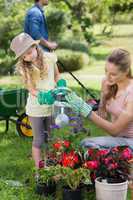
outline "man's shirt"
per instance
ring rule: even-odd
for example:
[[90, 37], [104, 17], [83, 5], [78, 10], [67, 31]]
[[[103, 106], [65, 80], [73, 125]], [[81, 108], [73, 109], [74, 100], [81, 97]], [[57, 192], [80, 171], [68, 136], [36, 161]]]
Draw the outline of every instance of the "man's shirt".
[[[30, 9], [29, 9], [26, 15], [25, 19], [24, 28], [24, 32], [25, 32], [31, 36], [34, 40], [40, 40], [41, 38], [45, 38], [43, 39], [48, 40], [48, 30], [46, 20], [43, 9], [42, 8], [42, 7], [37, 4], [36, 4]], [[41, 46], [45, 51], [49, 51], [48, 49], [43, 46]]]

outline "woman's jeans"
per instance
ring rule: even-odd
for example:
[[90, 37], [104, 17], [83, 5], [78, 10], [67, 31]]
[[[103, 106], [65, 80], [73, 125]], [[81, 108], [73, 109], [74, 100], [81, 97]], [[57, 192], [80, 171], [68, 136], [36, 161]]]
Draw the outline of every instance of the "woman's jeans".
[[109, 148], [117, 146], [129, 146], [133, 151], [133, 138], [118, 137], [104, 136], [102, 137], [94, 137], [86, 138], [81, 141], [81, 145], [85, 147], [100, 148]]

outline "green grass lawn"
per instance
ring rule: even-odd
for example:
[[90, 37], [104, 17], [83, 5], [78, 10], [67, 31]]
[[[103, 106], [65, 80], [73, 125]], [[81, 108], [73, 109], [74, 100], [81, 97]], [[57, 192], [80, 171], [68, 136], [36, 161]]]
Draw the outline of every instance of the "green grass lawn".
[[[33, 175], [32, 170], [34, 166], [33, 160], [31, 160], [31, 139], [24, 138], [17, 136], [16, 128], [14, 124], [10, 124], [10, 128], [8, 133], [4, 133], [4, 126], [5, 126], [4, 122], [0, 122], [0, 183], [0, 200], [27, 200], [31, 199], [36, 200], [40, 200], [44, 199], [49, 200], [52, 198], [47, 198], [41, 197], [35, 194], [33, 186], [31, 185], [20, 187], [13, 187], [5, 183], [6, 180], [17, 180], [24, 184], [26, 179]], [[102, 41], [100, 46], [94, 47], [91, 50], [90, 65], [85, 67], [81, 70], [73, 73], [84, 83], [86, 87], [94, 90], [95, 94], [98, 94], [98, 90], [100, 89], [101, 76], [102, 77], [104, 73], [105, 58], [112, 49], [120, 46], [129, 50], [133, 54], [133, 25], [123, 25], [119, 26], [114, 26], [113, 37], [107, 39], [100, 36], [100, 40]], [[1, 77], [0, 82], [0, 87], [5, 88], [20, 88], [21, 84], [17, 76], [9, 76], [5, 77]], [[98, 136], [106, 134], [105, 132], [97, 127], [89, 121], [85, 121], [85, 127], [90, 128], [92, 136]], [[63, 76], [68, 81], [68, 85], [79, 93], [83, 93], [83, 90], [78, 86], [77, 82], [72, 79], [70, 75], [64, 73]], [[62, 129], [59, 131], [53, 131], [54, 136], [62, 137], [70, 135], [69, 129]], [[87, 136], [87, 135], [81, 133], [75, 136], [76, 142]], [[85, 200], [95, 200], [94, 194], [88, 194], [88, 198]], [[95, 29], [96, 33], [99, 34], [101, 26], [96, 26]], [[131, 200], [130, 193], [129, 191], [128, 196], [128, 200]], [[56, 199], [60, 200], [58, 196]]]

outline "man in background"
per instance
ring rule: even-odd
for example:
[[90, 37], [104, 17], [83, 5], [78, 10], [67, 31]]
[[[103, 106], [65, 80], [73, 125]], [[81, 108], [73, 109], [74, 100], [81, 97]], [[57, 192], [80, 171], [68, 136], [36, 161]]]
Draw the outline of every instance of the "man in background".
[[46, 21], [45, 12], [44, 14], [43, 7], [47, 5], [48, 5], [48, 0], [34, 0], [35, 4], [32, 8], [29, 9], [26, 15], [25, 19], [24, 28], [24, 32], [25, 32], [31, 36], [34, 40], [40, 40], [40, 45], [43, 50], [48, 52], [52, 50], [55, 50], [57, 47], [58, 46], [56, 42], [53, 42], [49, 41], [48, 34], [48, 29]]

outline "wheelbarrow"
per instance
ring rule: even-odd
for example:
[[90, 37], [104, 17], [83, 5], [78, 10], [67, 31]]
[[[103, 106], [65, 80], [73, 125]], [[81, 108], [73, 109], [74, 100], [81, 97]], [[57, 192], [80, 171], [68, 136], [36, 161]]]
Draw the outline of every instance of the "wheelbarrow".
[[25, 112], [25, 107], [28, 93], [27, 90], [23, 89], [14, 89], [10, 90], [0, 89], [0, 121], [5, 120], [6, 124], [5, 132], [7, 132], [9, 128], [9, 123], [10, 121], [16, 124], [16, 129], [19, 135], [22, 136], [26, 136], [31, 137], [32, 135], [32, 133], [29, 120], [28, 117]]

